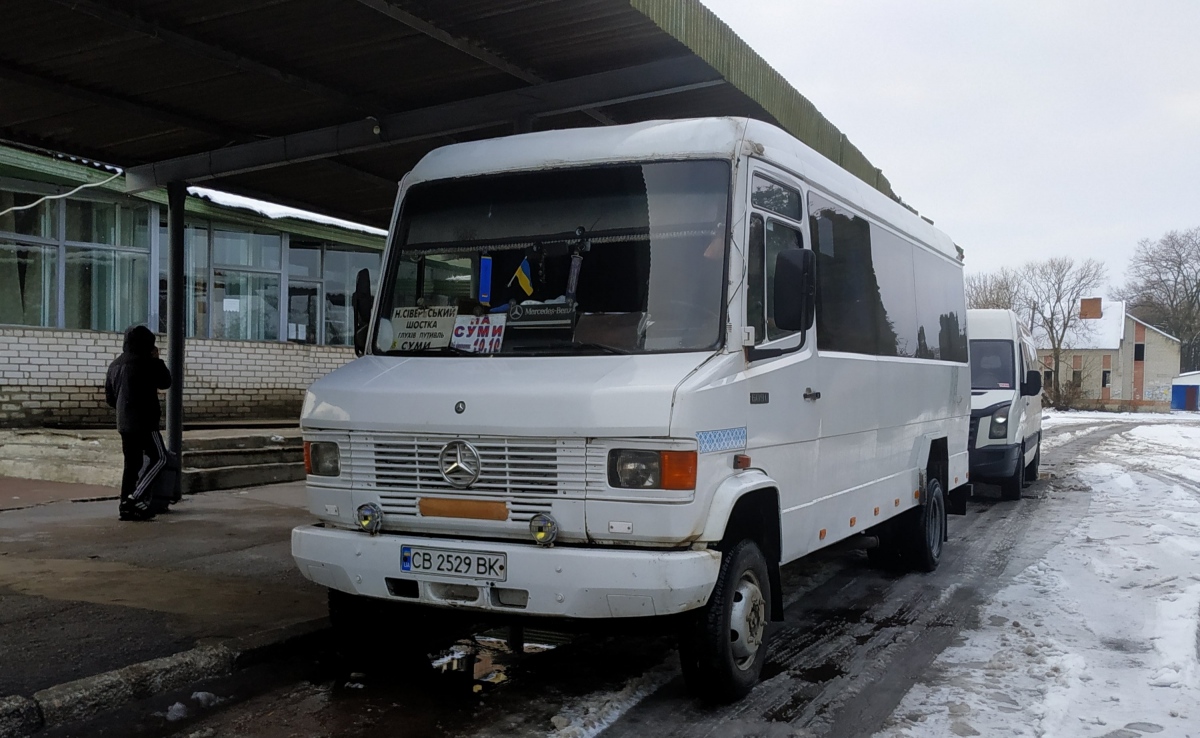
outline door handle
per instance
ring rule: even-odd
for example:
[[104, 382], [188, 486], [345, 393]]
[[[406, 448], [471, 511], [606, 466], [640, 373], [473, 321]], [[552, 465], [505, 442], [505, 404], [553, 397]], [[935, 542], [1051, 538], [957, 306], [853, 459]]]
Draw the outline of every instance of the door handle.
[[814, 392], [810, 386], [805, 391], [803, 395], [803, 399], [811, 401], [815, 401], [820, 399], [821, 395], [820, 391]]

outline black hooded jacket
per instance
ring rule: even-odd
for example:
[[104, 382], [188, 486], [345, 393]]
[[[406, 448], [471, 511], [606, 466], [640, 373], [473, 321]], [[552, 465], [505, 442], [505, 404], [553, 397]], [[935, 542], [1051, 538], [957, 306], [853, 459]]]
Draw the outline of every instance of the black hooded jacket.
[[107, 403], [116, 409], [118, 430], [122, 432], [145, 432], [159, 429], [161, 417], [158, 390], [171, 387], [171, 375], [164, 362], [154, 355], [155, 336], [146, 326], [134, 326], [126, 331], [122, 353], [110, 366], [107, 373], [105, 389]]

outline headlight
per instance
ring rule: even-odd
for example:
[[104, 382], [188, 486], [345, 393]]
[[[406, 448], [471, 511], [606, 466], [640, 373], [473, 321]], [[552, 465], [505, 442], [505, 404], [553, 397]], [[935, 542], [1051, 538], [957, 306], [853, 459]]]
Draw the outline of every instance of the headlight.
[[608, 476], [610, 486], [617, 488], [687, 490], [695, 489], [697, 456], [695, 451], [658, 451], [625, 449], [609, 451]]
[[306, 473], [311, 475], [336, 477], [340, 475], [340, 458], [338, 444], [333, 442], [306, 442], [304, 444], [304, 456]]
[[989, 439], [1003, 439], [1007, 437], [1010, 406], [1006, 405], [995, 412], [991, 417], [991, 422], [989, 432]]

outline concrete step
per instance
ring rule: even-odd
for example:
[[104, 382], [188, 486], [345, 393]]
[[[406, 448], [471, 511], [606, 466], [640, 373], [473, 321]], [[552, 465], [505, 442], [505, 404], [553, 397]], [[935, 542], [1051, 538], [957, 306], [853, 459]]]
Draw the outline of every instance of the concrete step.
[[0, 457], [0, 476], [46, 481], [96, 485], [119, 488], [123, 469], [119, 450], [114, 459], [101, 463], [66, 462], [42, 457], [29, 458], [6, 456]]
[[296, 463], [303, 464], [303, 451], [301, 446], [285, 446], [281, 445], [255, 448], [213, 449], [198, 451], [185, 451], [182, 464], [185, 469], [208, 469], [229, 466], [244, 466], [260, 464], [287, 463]]
[[301, 480], [305, 478], [303, 463], [274, 463], [228, 466], [209, 468], [185, 468], [183, 472], [182, 487], [184, 494], [193, 494], [205, 491], [236, 488]]
[[[297, 427], [189, 430], [185, 434], [182, 464], [185, 491], [205, 491], [304, 479], [302, 437]], [[120, 435], [113, 430], [79, 431], [41, 429], [13, 431], [0, 430], [0, 475], [28, 479], [120, 487], [122, 457]]]

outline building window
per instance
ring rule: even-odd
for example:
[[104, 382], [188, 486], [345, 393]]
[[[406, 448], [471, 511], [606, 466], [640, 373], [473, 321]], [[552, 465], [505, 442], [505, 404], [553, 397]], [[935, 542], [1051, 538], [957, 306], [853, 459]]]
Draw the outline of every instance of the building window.
[[1145, 346], [1142, 342], [1135, 345], [1134, 350], [1134, 361], [1144, 361], [1145, 355]]
[[57, 284], [56, 273], [57, 251], [55, 247], [19, 243], [0, 239], [0, 324], [35, 326], [54, 326], [57, 322]]
[[70, 328], [106, 331], [123, 331], [130, 326], [145, 323], [148, 317], [149, 254], [100, 248], [67, 247], [66, 255], [65, 327]]
[[[358, 273], [362, 270], [367, 270], [373, 296], [377, 290], [381, 254], [375, 251], [352, 251], [330, 248], [325, 251], [323, 272], [325, 297], [324, 303], [325, 315], [325, 344], [330, 345], [353, 345], [354, 324], [351, 297], [355, 289]], [[470, 285], [466, 285], [468, 294]]]
[[213, 273], [213, 304], [212, 337], [217, 339], [274, 341], [279, 339], [280, 282], [279, 276], [215, 269]]
[[[185, 273], [184, 279], [185, 327], [187, 338], [208, 338], [209, 300], [208, 292], [209, 276], [209, 249], [207, 224], [186, 222], [184, 230], [184, 251]], [[169, 235], [165, 220], [160, 222], [158, 291], [159, 309], [159, 332], [165, 334], [167, 330], [168, 312]]]
[[1111, 370], [1104, 370], [1102, 373], [1102, 388], [1106, 388], [1110, 386], [1111, 374]]
[[1048, 388], [1053, 386], [1053, 377], [1054, 375], [1052, 370], [1043, 370], [1043, 385]]
[[104, 202], [93, 202], [81, 200], [66, 200], [66, 240], [73, 242], [135, 248], [144, 250], [149, 248], [148, 207], [133, 207]]
[[44, 201], [33, 207], [27, 207], [41, 198], [39, 194], [7, 191], [0, 190], [0, 211], [18, 207], [26, 207], [21, 210], [13, 210], [0, 216], [0, 231], [20, 235], [48, 239], [57, 239], [57, 209], [55, 201]]
[[1081, 386], [1082, 382], [1082, 371], [1078, 370], [1073, 370], [1072, 375], [1072, 385], [1077, 388]]

